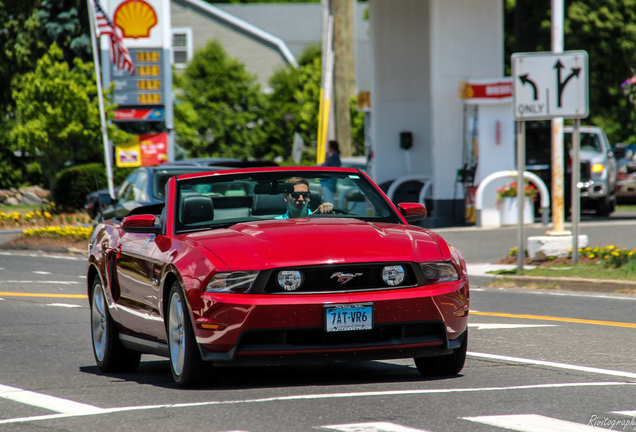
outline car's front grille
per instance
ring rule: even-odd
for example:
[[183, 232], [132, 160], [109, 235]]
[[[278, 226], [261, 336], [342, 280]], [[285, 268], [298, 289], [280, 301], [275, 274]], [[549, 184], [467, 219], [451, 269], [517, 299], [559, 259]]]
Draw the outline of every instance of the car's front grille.
[[591, 165], [590, 161], [581, 161], [580, 164], [580, 181], [585, 182], [587, 182], [591, 180]]
[[404, 281], [394, 288], [401, 288], [416, 285], [417, 281], [413, 267], [411, 263], [367, 263], [365, 264], [356, 264], [300, 267], [277, 269], [270, 272], [263, 290], [268, 293], [278, 293], [285, 292], [278, 285], [276, 279], [280, 270], [299, 270], [303, 275], [305, 283], [296, 292], [300, 293], [317, 292], [334, 292], [367, 290], [389, 288], [382, 278], [382, 271], [386, 265], [402, 265], [405, 271]]
[[327, 332], [320, 328], [275, 329], [246, 331], [240, 338], [238, 346], [238, 354], [242, 351], [277, 351], [318, 350], [348, 348], [359, 348], [392, 345], [390, 346], [437, 342], [445, 343], [445, 328], [443, 322], [414, 322], [416, 323], [377, 324], [372, 330], [332, 332]]

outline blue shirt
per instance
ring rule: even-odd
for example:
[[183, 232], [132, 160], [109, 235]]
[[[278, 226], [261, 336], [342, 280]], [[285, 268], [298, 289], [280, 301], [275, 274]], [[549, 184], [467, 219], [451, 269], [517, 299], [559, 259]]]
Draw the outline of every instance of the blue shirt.
[[[282, 215], [274, 217], [276, 218], [274, 219], [288, 219], [292, 218], [290, 217], [289, 208], [286, 213]], [[305, 216], [299, 216], [302, 217], [308, 217], [311, 213], [309, 210], [309, 208], [306, 208], [307, 212], [307, 215]]]

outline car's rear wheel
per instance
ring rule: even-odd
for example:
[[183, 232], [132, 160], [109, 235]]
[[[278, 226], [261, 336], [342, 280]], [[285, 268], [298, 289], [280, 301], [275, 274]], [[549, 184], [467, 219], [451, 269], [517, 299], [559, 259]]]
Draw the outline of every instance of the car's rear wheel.
[[124, 347], [119, 339], [119, 333], [115, 325], [109, 312], [104, 289], [99, 278], [97, 276], [92, 284], [91, 297], [91, 328], [93, 351], [98, 368], [102, 371], [107, 373], [116, 372], [130, 372], [135, 370], [139, 365], [141, 354]]
[[167, 327], [167, 334], [170, 358], [170, 367], [175, 382], [182, 388], [188, 388], [211, 384], [214, 378], [213, 366], [203, 361], [199, 352], [183, 292], [179, 284], [175, 282], [172, 287], [169, 296]]
[[420, 373], [425, 376], [448, 376], [458, 374], [463, 368], [466, 359], [468, 336], [468, 330], [466, 330], [460, 347], [454, 350], [451, 354], [440, 356], [415, 358], [414, 360], [417, 368]]

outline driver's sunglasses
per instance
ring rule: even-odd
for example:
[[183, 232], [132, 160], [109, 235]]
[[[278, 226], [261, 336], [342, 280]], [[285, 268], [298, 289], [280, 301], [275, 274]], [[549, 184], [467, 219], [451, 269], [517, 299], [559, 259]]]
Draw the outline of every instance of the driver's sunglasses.
[[309, 192], [291, 192], [290, 194], [292, 198], [297, 200], [298, 199], [302, 196], [305, 201], [309, 196]]

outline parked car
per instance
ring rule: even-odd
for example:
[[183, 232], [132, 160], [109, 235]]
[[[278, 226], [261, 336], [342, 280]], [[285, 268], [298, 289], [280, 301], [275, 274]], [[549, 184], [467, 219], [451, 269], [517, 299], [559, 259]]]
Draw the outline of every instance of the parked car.
[[[89, 241], [87, 284], [91, 313], [92, 346], [97, 366], [105, 373], [136, 370], [142, 353], [167, 356], [174, 381], [182, 388], [212, 383], [218, 379], [220, 366], [304, 364], [399, 358], [412, 358], [422, 375], [449, 376], [462, 371], [468, 342], [469, 280], [463, 255], [433, 231], [410, 224], [427, 216], [423, 203], [392, 204], [364, 172], [351, 168], [283, 167], [228, 170], [171, 177], [167, 182], [165, 203], [138, 208], [125, 218], [107, 220], [96, 227]], [[322, 203], [321, 180], [334, 179], [340, 190], [348, 190], [337, 203]], [[292, 209], [305, 216], [293, 218]], [[300, 176], [309, 184], [295, 181]]]
[[617, 144], [613, 150], [617, 160], [617, 178], [615, 192], [617, 203], [632, 203], [636, 201], [636, 144]]
[[[617, 168], [615, 158], [605, 132], [601, 128], [590, 126], [580, 126], [580, 181], [582, 186], [580, 190], [581, 204], [581, 210], [594, 210], [598, 215], [607, 216], [615, 210], [616, 200], [615, 192]], [[547, 187], [551, 190], [551, 130], [549, 125], [533, 124], [526, 128], [526, 170], [535, 173], [544, 181]], [[571, 201], [571, 176], [572, 158], [571, 153], [573, 128], [569, 126], [564, 126], [564, 187], [565, 208], [568, 213]]]
[[369, 164], [369, 159], [365, 156], [358, 156], [344, 157], [344, 156], [340, 158], [342, 167], [362, 169], [361, 170], [367, 171]]
[[226, 158], [191, 158], [167, 163], [170, 165], [186, 165], [209, 166], [218, 166], [238, 168], [256, 167], [279, 166], [275, 162], [263, 159], [248, 159]]
[[[107, 190], [102, 190], [96, 194], [89, 194], [86, 199], [95, 202], [90, 208], [94, 209], [95, 219], [100, 220], [126, 215], [135, 208], [145, 205], [163, 203], [165, 199], [165, 184], [170, 177], [182, 174], [204, 172], [214, 170], [225, 169], [224, 167], [194, 166], [171, 166], [164, 164], [163, 165], [139, 167], [132, 171], [124, 181], [117, 189], [115, 197], [111, 198]], [[87, 203], [87, 212], [89, 208]]]
[[[182, 167], [193, 166], [208, 167], [216, 169], [247, 167], [279, 166], [274, 162], [262, 159], [213, 158], [194, 158], [166, 163], [159, 166], [163, 168], [172, 167]], [[104, 200], [110, 201], [108, 189], [102, 189], [86, 195], [86, 200], [85, 209], [91, 218], [98, 219], [104, 217]], [[129, 184], [130, 180], [133, 175], [131, 174], [124, 183]], [[115, 189], [116, 196], [118, 196], [119, 185]], [[150, 168], [149, 172], [152, 175], [154, 168]], [[139, 171], [146, 171], [146, 168], [142, 167]], [[129, 208], [133, 205], [121, 206]], [[146, 204], [151, 203], [152, 199]]]

